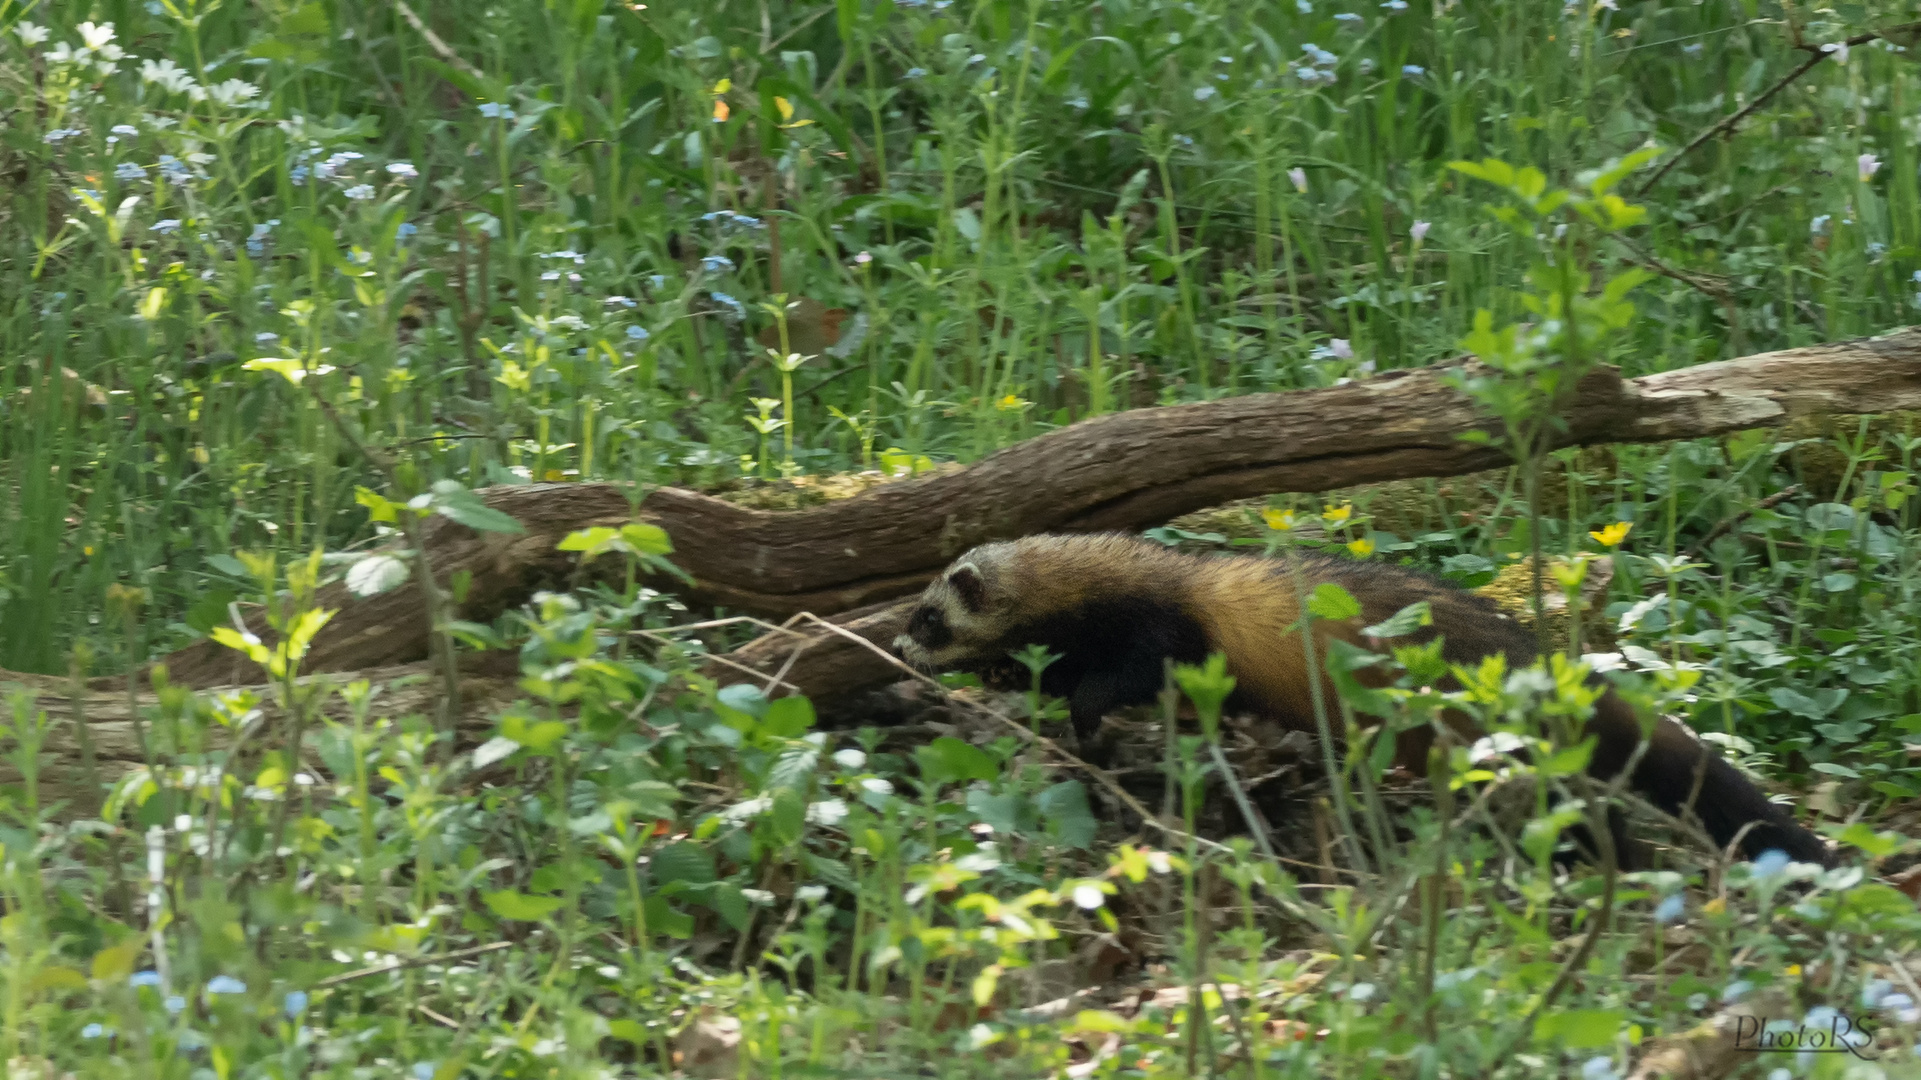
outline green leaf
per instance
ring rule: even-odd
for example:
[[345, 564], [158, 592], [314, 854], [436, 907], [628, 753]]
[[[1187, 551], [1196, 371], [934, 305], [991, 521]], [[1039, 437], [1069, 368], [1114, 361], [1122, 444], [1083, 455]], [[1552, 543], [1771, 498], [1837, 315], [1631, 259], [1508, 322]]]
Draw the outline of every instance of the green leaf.
[[564, 901], [558, 897], [533, 897], [511, 890], [483, 893], [482, 898], [488, 908], [501, 918], [516, 921], [542, 921], [560, 908]]
[[1339, 621], [1357, 617], [1363, 612], [1361, 606], [1347, 590], [1331, 582], [1318, 585], [1309, 597], [1308, 606], [1310, 612], [1317, 618]]
[[656, 525], [638, 522], [624, 525], [620, 530], [621, 538], [636, 551], [644, 555], [664, 556], [673, 552], [674, 547], [666, 530]]
[[326, 6], [320, 3], [308, 3], [294, 9], [279, 21], [276, 32], [280, 35], [299, 35], [326, 36], [332, 32]]
[[640, 1022], [625, 1018], [608, 1020], [608, 1031], [611, 1036], [638, 1046], [650, 1045], [651, 1038], [646, 1029]]
[[370, 521], [380, 523], [392, 523], [397, 521], [397, 514], [402, 506], [394, 502], [366, 487], [361, 486], [356, 488], [355, 499], [356, 503], [368, 509]]
[[1078, 780], [1069, 780], [1051, 786], [1041, 791], [1036, 800], [1046, 820], [1048, 832], [1067, 848], [1086, 849], [1093, 843], [1099, 824], [1090, 808], [1085, 787]]
[[1432, 625], [1433, 621], [1430, 601], [1421, 600], [1404, 607], [1384, 621], [1365, 628], [1362, 632], [1371, 637], [1390, 639], [1406, 636], [1418, 630]]
[[967, 742], [950, 736], [943, 736], [916, 751], [915, 757], [926, 780], [933, 784], [971, 780], [993, 780], [998, 774], [998, 765], [991, 755]]
[[612, 527], [597, 526], [571, 532], [556, 545], [556, 550], [581, 552], [594, 556], [606, 551], [619, 535]]
[[1036, 807], [1020, 793], [1012, 791], [994, 794], [978, 788], [968, 793], [967, 804], [969, 811], [1000, 834], [1012, 835], [1033, 831], [1038, 821]]
[[773, 792], [770, 808], [764, 820], [768, 823], [775, 845], [781, 848], [790, 847], [801, 839], [805, 831], [806, 804], [800, 793], [791, 788], [782, 787]]
[[530, 722], [529, 718], [520, 713], [508, 712], [501, 720], [501, 736], [510, 740], [535, 753], [545, 753], [567, 734], [567, 724], [561, 721], [546, 721]]
[[783, 738], [796, 738], [812, 728], [816, 721], [816, 714], [810, 700], [806, 696], [792, 695], [769, 702], [762, 720], [764, 730], [769, 734]]
[[1571, 776], [1585, 771], [1589, 763], [1598, 740], [1590, 738], [1577, 745], [1563, 748], [1541, 763], [1540, 770], [1543, 774], [1550, 776]]
[[229, 616], [228, 605], [237, 597], [231, 590], [215, 587], [201, 593], [185, 613], [184, 620], [189, 627], [202, 634], [209, 634], [214, 627], [225, 623]]
[[255, 662], [265, 664], [270, 656], [269, 651], [258, 638], [250, 634], [244, 636], [237, 630], [230, 626], [223, 626], [212, 627], [211, 636], [216, 642], [242, 653]]
[[477, 495], [456, 481], [444, 480], [434, 483], [430, 499], [431, 510], [440, 515], [477, 531], [505, 533], [525, 533], [525, 527], [510, 515], [490, 507]]
[[1837, 842], [1854, 846], [1875, 859], [1885, 858], [1904, 848], [1913, 846], [1915, 841], [1894, 831], [1877, 832], [1866, 822], [1856, 822], [1843, 827], [1829, 827], [1824, 830]]
[[707, 885], [717, 880], [714, 856], [704, 847], [693, 842], [683, 841], [668, 845], [655, 852], [649, 863], [650, 876], [656, 884], [683, 882], [693, 885]]
[[651, 929], [677, 939], [685, 939], [691, 936], [695, 926], [693, 917], [671, 906], [664, 896], [648, 896], [642, 905], [647, 925]]
[[1551, 1012], [1541, 1017], [1537, 1024], [1535, 1033], [1538, 1041], [1546, 1043], [1558, 1043], [1569, 1049], [1597, 1048], [1612, 1045], [1621, 1033], [1626, 1022], [1625, 1012], [1618, 1010], [1601, 1010], [1589, 1009]]

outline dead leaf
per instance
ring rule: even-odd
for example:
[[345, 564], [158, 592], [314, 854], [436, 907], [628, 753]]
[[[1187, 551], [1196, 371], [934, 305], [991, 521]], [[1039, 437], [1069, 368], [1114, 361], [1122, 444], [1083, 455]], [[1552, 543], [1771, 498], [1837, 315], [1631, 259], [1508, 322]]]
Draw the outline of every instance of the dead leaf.
[[736, 1017], [709, 1013], [698, 1017], [682, 1031], [676, 1041], [676, 1063], [691, 1076], [717, 1079], [738, 1074], [738, 1048], [741, 1036], [741, 1021]]
[[[802, 297], [789, 303], [786, 318], [788, 329], [787, 351], [805, 356], [823, 355], [840, 341], [842, 323], [849, 313], [843, 308], [827, 308], [818, 301], [808, 297]], [[756, 335], [756, 340], [766, 348], [778, 350], [781, 346], [779, 326], [771, 323]]]

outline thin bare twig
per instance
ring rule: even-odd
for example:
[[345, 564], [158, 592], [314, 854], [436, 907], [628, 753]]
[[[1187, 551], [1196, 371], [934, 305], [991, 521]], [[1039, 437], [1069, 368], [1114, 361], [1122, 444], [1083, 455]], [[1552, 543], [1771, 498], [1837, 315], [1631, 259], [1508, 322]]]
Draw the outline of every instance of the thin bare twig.
[[514, 943], [509, 941], [502, 941], [451, 952], [401, 959], [392, 963], [354, 970], [325, 978], [312, 985], [311, 990], [328, 989], [357, 979], [437, 963], [450, 963], [513, 947]]
[[395, 6], [402, 16], [422, 37], [432, 50], [451, 66], [474, 79], [484, 81], [486, 75], [462, 58], [455, 52], [427, 25], [420, 18], [404, 0], [394, 0]]
[[1799, 494], [1801, 490], [1799, 484], [1790, 486], [1761, 500], [1752, 506], [1721, 520], [1704, 536], [1685, 551], [1683, 557], [1691, 562], [1717, 539], [1740, 525], [1757, 512], [1768, 510]]
[[[1779, 92], [1801, 78], [1829, 56], [1832, 52], [1805, 45], [1795, 46], [1807, 50], [1811, 53], [1804, 62], [1761, 93], [1741, 109], [1717, 122], [1702, 132], [1669, 159], [1646, 181], [1638, 188], [1637, 195], [1644, 196], [1685, 157], [1718, 135], [1727, 133], [1758, 110]], [[1870, 31], [1846, 39], [1845, 46], [1851, 48], [1878, 40], [1882, 35], [1878, 32]]]

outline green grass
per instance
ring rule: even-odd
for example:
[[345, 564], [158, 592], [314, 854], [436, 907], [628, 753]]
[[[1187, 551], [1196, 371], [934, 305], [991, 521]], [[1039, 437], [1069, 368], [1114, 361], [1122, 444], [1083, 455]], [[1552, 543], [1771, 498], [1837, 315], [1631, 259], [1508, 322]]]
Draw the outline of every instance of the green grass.
[[[1909, 4], [1406, 4], [1138, 0], [796, 4], [231, 2], [0, 3], [0, 376], [8, 504], [0, 510], [0, 668], [118, 674], [203, 635], [264, 588], [244, 558], [353, 552], [379, 535], [357, 494], [572, 478], [700, 485], [920, 457], [963, 461], [1098, 412], [1327, 383], [1456, 357], [1482, 310], [1499, 326], [1530, 319], [1546, 255], [1602, 281], [1641, 265], [1632, 316], [1584, 355], [1640, 373], [1894, 328], [1921, 307], [1921, 192], [1911, 131], [1921, 89], [1910, 55], [1878, 41], [1832, 58], [1642, 193], [1645, 167], [1618, 189], [1648, 214], [1631, 228], [1515, 229], [1494, 213], [1514, 200], [1448, 165], [1495, 158], [1570, 188], [1651, 143], [1671, 152], [1802, 63], [1783, 20], [1813, 46], [1918, 17]], [[1239, 829], [1204, 736], [1168, 740], [1174, 831], [1124, 835], [1105, 794], [1046, 762], [1018, 734], [1045, 705], [962, 725], [975, 742], [835, 731], [834, 716], [685, 678], [692, 648], [619, 645], [625, 629], [683, 621], [664, 599], [630, 591], [551, 599], [498, 629], [527, 641], [525, 701], [502, 713], [489, 769], [364, 693], [322, 706], [283, 681], [274, 721], [248, 728], [250, 703], [170, 693], [148, 719], [155, 756], [107, 817], [76, 820], [20, 785], [0, 833], [0, 1061], [32, 1075], [656, 1075], [707, 1036], [728, 1044], [726, 1075], [1039, 1075], [1099, 1055], [1095, 1075], [1418, 1076], [1624, 1071], [1648, 1038], [1686, 1029], [1741, 983], [1877, 1019], [1889, 1049], [1916, 1041], [1891, 993], [1921, 996], [1886, 960], [1913, 947], [1913, 905], [1843, 874], [1784, 892], [1788, 872], [1556, 878], [1528, 848], [1435, 812], [1430, 792], [1388, 792], [1355, 760], [1351, 890], [1219, 836]], [[1655, 701], [1857, 826], [1850, 839], [1879, 854], [1921, 791], [1908, 746], [1921, 727], [1915, 429], [1907, 421], [1619, 450], [1605, 470], [1580, 459], [1530, 514], [1520, 469], [1489, 500], [1436, 481], [1390, 509], [1375, 492], [1340, 537], [1474, 581], [1525, 551], [1598, 552], [1589, 531], [1630, 521], [1604, 608]], [[1025, 1011], [1086, 985], [1246, 986], [1230, 1001]], [[1712, 528], [1798, 480], [1804, 490], [1676, 564]], [[19, 699], [6, 747], [32, 776], [40, 714]], [[1653, 916], [1684, 895], [1685, 963]], [[1779, 1062], [1796, 1075], [1839, 1075], [1846, 1056]], [[459, 957], [341, 980], [388, 957]], [[1133, 966], [1099, 975], [1104, 932]], [[845, 310], [834, 341], [818, 311]]]

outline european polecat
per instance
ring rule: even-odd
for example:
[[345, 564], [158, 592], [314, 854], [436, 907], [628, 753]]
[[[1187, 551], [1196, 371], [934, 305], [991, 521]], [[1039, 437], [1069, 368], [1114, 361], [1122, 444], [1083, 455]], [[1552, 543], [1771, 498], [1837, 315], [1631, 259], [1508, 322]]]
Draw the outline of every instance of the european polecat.
[[[1008, 653], [1034, 643], [1059, 656], [1042, 674], [1042, 690], [1067, 699], [1075, 731], [1086, 743], [1111, 710], [1152, 701], [1164, 686], [1164, 660], [1199, 664], [1212, 652], [1222, 652], [1237, 683], [1229, 709], [1268, 717], [1292, 729], [1316, 730], [1307, 658], [1298, 636], [1300, 590], [1287, 563], [1267, 559], [1180, 554], [1154, 542], [1122, 535], [1036, 536], [980, 546], [965, 554], [924, 591], [894, 647], [904, 660], [927, 672], [971, 671], [1004, 688], [1026, 687], [1025, 673]], [[1777, 848], [1798, 861], [1832, 864], [1832, 851], [1682, 725], [1662, 717], [1630, 780], [1634, 789], [1672, 815], [1691, 810], [1718, 844], [1726, 845], [1747, 828], [1739, 846], [1749, 857]], [[1413, 639], [1443, 638], [1442, 658], [1463, 667], [1500, 652], [1516, 667], [1531, 663], [1539, 650], [1532, 634], [1480, 597], [1411, 570], [1386, 565], [1303, 555], [1308, 590], [1325, 581], [1343, 586], [1362, 606], [1362, 616], [1342, 622], [1314, 620], [1317, 662], [1325, 662], [1329, 637], [1360, 644], [1361, 630], [1418, 601], [1429, 601], [1433, 624]], [[1588, 772], [1603, 781], [1619, 772], [1642, 737], [1633, 708], [1610, 688], [1598, 699], [1586, 730], [1599, 737]], [[1435, 732], [1425, 727], [1400, 734], [1396, 760], [1422, 772]], [[1336, 700], [1323, 672], [1324, 701]]]

